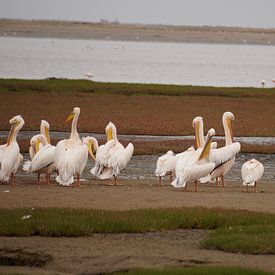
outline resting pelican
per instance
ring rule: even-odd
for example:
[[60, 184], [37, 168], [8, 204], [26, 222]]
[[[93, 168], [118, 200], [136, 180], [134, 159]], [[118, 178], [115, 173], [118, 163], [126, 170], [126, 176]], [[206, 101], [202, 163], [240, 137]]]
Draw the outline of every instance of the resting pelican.
[[230, 171], [235, 162], [235, 158], [236, 154], [240, 151], [241, 146], [239, 142], [233, 142], [233, 135], [232, 124], [235, 118], [232, 112], [226, 112], [223, 114], [222, 121], [223, 125], [225, 134], [225, 146], [220, 148], [211, 150], [210, 156], [210, 160], [216, 164], [214, 170], [210, 174], [210, 175], [199, 180], [202, 184], [212, 180], [216, 179], [217, 187], [219, 183], [219, 179], [221, 179], [223, 188], [225, 185], [224, 178], [226, 174]]
[[71, 138], [59, 141], [56, 147], [55, 156], [54, 161], [59, 174], [56, 178], [56, 181], [61, 185], [66, 186], [70, 186], [74, 181], [74, 175], [77, 179], [77, 187], [80, 187], [80, 177], [86, 165], [88, 156], [88, 149], [86, 145], [82, 143], [79, 137], [77, 130], [77, 125], [78, 119], [80, 112], [80, 108], [75, 107], [72, 112], [67, 119], [66, 122], [72, 121], [71, 132], [70, 137]]
[[[172, 175], [175, 174], [176, 164], [177, 160], [180, 159], [185, 156], [184, 152], [176, 155], [171, 151], [168, 151], [166, 154], [158, 158], [155, 173], [156, 176], [159, 177], [159, 183], [161, 186], [161, 178], [165, 175], [170, 175], [170, 182], [172, 182]], [[205, 142], [204, 138], [203, 123], [203, 118], [199, 116], [194, 118], [192, 124], [195, 130], [195, 136], [196, 144], [197, 148], [202, 148]], [[217, 147], [217, 143], [212, 141], [211, 145], [211, 149], [212, 149]], [[190, 147], [187, 151], [194, 151], [194, 147]]]
[[[195, 137], [197, 149], [203, 147], [205, 142], [204, 137], [204, 129], [203, 118], [199, 116], [198, 116], [194, 118], [192, 124], [195, 130]], [[216, 149], [217, 147], [217, 142], [211, 142], [211, 149]]]
[[[50, 185], [50, 177], [51, 173], [55, 170], [55, 165], [53, 161], [55, 156], [55, 146], [48, 144], [48, 139], [43, 134], [40, 134], [33, 136], [30, 143], [31, 143], [31, 148], [35, 148], [36, 153], [34, 156], [31, 161], [26, 161], [23, 166], [23, 170], [29, 173], [38, 173], [38, 176], [37, 185], [40, 181], [40, 174], [42, 173], [46, 173], [46, 183]], [[44, 144], [41, 148], [40, 145], [39, 147], [40, 143]]]
[[94, 168], [90, 171], [92, 174], [100, 179], [109, 179], [113, 177], [115, 180], [115, 186], [116, 184], [116, 180], [118, 175], [127, 165], [133, 155], [134, 147], [132, 143], [129, 143], [126, 148], [118, 141], [116, 127], [111, 121], [105, 128], [105, 131], [107, 136], [107, 140], [106, 144], [100, 146], [97, 151], [96, 156], [95, 164]]
[[211, 147], [211, 142], [212, 138], [215, 134], [215, 129], [210, 129], [207, 134], [206, 141], [202, 149], [200, 148], [196, 150], [189, 150], [183, 153], [183, 157], [177, 161], [176, 170], [176, 178], [171, 185], [177, 188], [183, 187], [183, 188], [187, 189], [187, 182], [191, 181], [195, 181], [195, 192], [197, 191], [197, 187], [198, 179], [205, 176], [211, 172], [215, 168], [215, 163], [210, 161], [209, 160], [210, 151]]
[[243, 182], [243, 186], [246, 186], [246, 192], [248, 192], [248, 186], [254, 186], [254, 192], [256, 192], [256, 186], [257, 182], [262, 176], [264, 171], [264, 167], [263, 164], [255, 159], [251, 159], [243, 164], [241, 171]]
[[170, 175], [170, 184], [172, 181], [172, 177], [174, 173], [175, 175], [175, 170], [177, 158], [175, 153], [172, 151], [170, 149], [167, 153], [158, 158], [156, 166], [155, 174], [158, 178], [159, 176], [159, 184], [161, 185], [162, 180], [161, 180], [163, 176], [168, 175]]
[[20, 153], [20, 149], [16, 139], [19, 131], [23, 126], [24, 124], [24, 120], [21, 115], [18, 115], [14, 117], [9, 121], [12, 126], [8, 137], [7, 143], [1, 146], [0, 161], [0, 181], [6, 181], [11, 180], [9, 181], [13, 184], [14, 182], [14, 176], [23, 158], [23, 157]]

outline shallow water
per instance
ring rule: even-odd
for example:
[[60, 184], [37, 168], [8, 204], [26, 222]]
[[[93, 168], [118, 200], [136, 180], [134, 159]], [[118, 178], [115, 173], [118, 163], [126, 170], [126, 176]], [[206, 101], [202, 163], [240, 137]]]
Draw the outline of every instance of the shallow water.
[[[190, 135], [191, 136], [162, 136], [140, 135], [118, 135], [118, 139], [120, 140], [132, 142], [139, 141], [162, 141], [183, 140], [194, 140], [194, 136]], [[265, 145], [270, 145], [275, 144], [275, 137], [234, 137], [234, 141], [243, 142], [248, 144]], [[20, 131], [18, 135], [18, 139], [31, 139], [32, 136], [39, 133], [38, 131]], [[58, 140], [68, 138], [70, 134], [69, 132], [57, 132], [51, 131], [51, 137]], [[79, 133], [81, 137], [88, 136], [92, 136], [97, 139], [101, 139], [106, 140], [106, 134], [92, 133]], [[7, 138], [9, 131], [0, 131], [0, 138]], [[224, 136], [215, 136], [213, 140], [224, 140]]]
[[[141, 155], [139, 156], [133, 156], [131, 160], [126, 168], [119, 176], [119, 178], [130, 179], [153, 180], [158, 180], [154, 174], [155, 169], [157, 160], [160, 155]], [[237, 182], [241, 182], [241, 167], [244, 162], [250, 159], [254, 158], [258, 160], [264, 164], [265, 170], [264, 174], [262, 178], [263, 181], [275, 181], [275, 154], [249, 154], [238, 154], [235, 164], [232, 169], [226, 177], [226, 180]], [[83, 179], [92, 179], [93, 177], [89, 172], [94, 165], [94, 162], [89, 158], [87, 165], [82, 176]], [[18, 173], [21, 177], [24, 176], [29, 176], [20, 169]], [[29, 157], [26, 153], [24, 156], [24, 161], [29, 159]], [[169, 178], [170, 177], [166, 177], [165, 182], [168, 182]]]
[[98, 81], [144, 83], [180, 84], [191, 85], [226, 86], [245, 86], [260, 87], [262, 78], [266, 80], [266, 86], [273, 86], [271, 81], [275, 76], [275, 46], [195, 44], [148, 42], [110, 41], [42, 38], [22, 38], [0, 37], [0, 78], [19, 78], [38, 79], [50, 77], [75, 78], [85, 78], [84, 73], [92, 73], [94, 80]]

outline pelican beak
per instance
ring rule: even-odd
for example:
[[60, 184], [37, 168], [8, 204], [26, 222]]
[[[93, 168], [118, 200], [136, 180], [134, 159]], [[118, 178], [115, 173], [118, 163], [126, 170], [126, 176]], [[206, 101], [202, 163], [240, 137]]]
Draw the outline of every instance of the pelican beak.
[[39, 139], [38, 138], [35, 144], [35, 153], [37, 153], [40, 149], [40, 143], [41, 143]]
[[75, 114], [73, 113], [71, 113], [66, 120], [66, 123], [69, 122], [74, 118]]
[[202, 147], [201, 146], [199, 136], [199, 127], [200, 127], [199, 123], [196, 123], [195, 126], [195, 135], [197, 147], [198, 148]]
[[11, 128], [8, 138], [7, 143], [7, 145], [11, 145], [10, 144], [13, 138], [14, 134], [15, 128], [18, 124], [18, 122], [16, 121], [11, 122], [12, 125]]
[[87, 145], [89, 153], [91, 157], [91, 158], [95, 160], [96, 158], [96, 152], [94, 147], [92, 141], [89, 141]]
[[234, 136], [233, 130], [232, 123], [230, 119], [227, 120], [228, 127], [230, 134], [232, 140], [233, 140], [233, 136]]
[[51, 144], [51, 141], [49, 133], [49, 128], [47, 127], [45, 127], [45, 133], [48, 144]]
[[210, 136], [208, 135], [202, 152], [201, 153], [200, 158], [199, 156], [199, 161], [209, 157], [210, 152], [211, 148], [211, 144], [212, 136]]
[[108, 128], [107, 135], [107, 140], [109, 141], [113, 139], [113, 135], [111, 127], [109, 130]]

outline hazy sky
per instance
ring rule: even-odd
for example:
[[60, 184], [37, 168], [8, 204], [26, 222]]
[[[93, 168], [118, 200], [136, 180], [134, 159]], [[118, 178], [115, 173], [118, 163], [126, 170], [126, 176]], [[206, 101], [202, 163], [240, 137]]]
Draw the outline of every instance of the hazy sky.
[[113, 21], [117, 19], [121, 22], [126, 23], [171, 24], [176, 25], [217, 25], [230, 26], [253, 27], [270, 27], [275, 28], [275, 0], [0, 0], [0, 18], [44, 19], [72, 20], [98, 22], [102, 19]]

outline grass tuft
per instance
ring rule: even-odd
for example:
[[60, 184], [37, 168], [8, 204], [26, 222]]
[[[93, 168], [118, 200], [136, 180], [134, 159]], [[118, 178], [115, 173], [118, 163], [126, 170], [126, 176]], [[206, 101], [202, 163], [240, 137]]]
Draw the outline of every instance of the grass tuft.
[[224, 275], [259, 275], [272, 274], [270, 273], [258, 270], [236, 267], [188, 267], [184, 268], [176, 268], [154, 269], [140, 269], [132, 270], [121, 272], [115, 272], [111, 274], [118, 275], [126, 274], [133, 275], [144, 275], [142, 274], [155, 275], [159, 274], [162, 275], [170, 274], [181, 275], [212, 275], [210, 274], [217, 275], [215, 274]]

